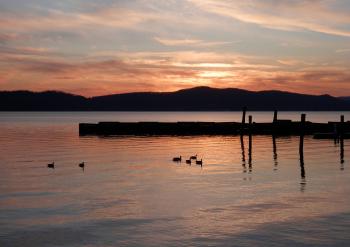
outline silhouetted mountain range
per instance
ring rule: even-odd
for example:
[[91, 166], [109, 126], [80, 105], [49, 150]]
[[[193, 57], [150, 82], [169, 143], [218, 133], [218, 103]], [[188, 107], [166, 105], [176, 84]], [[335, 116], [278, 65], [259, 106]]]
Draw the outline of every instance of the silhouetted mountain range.
[[293, 110], [297, 111], [344, 110], [350, 110], [350, 101], [348, 97], [333, 97], [329, 95], [318, 95], [320, 96], [293, 93], [280, 91], [262, 91], [256, 92], [232, 88], [220, 89], [205, 87], [195, 87], [197, 88], [186, 89], [173, 92], [157, 93], [151, 92], [118, 94], [94, 97], [88, 98], [81, 96], [54, 91], [39, 92], [39, 93], [27, 91], [4, 91], [0, 92], [0, 111], [85, 111], [89, 110], [94, 111], [230, 111], [241, 110], [243, 106], [247, 106], [249, 110]]

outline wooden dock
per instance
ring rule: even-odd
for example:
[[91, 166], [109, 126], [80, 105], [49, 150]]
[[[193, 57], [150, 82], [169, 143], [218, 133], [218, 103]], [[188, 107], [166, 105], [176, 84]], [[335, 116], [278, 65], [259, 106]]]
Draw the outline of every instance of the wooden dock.
[[236, 135], [240, 134], [283, 135], [300, 135], [301, 132], [306, 135], [314, 135], [315, 138], [324, 139], [329, 139], [338, 138], [341, 134], [343, 138], [350, 138], [350, 122], [345, 122], [342, 116], [340, 122], [316, 123], [305, 121], [305, 116], [300, 121], [282, 120], [277, 120], [277, 112], [275, 112], [272, 123], [256, 123], [252, 121], [252, 116], [249, 116], [249, 122], [245, 123], [245, 111], [243, 111], [243, 118], [241, 123], [237, 122], [110, 122], [88, 123], [79, 123], [79, 132], [80, 136], [91, 135], [105, 136], [114, 135], [199, 135]]
[[[294, 135], [299, 136], [299, 142], [300, 182], [300, 190], [304, 192], [306, 184], [306, 175], [304, 157], [304, 139], [305, 135], [312, 135], [316, 139], [334, 139], [334, 145], [340, 145], [340, 169], [344, 171], [344, 165], [345, 161], [344, 154], [344, 139], [350, 139], [350, 121], [345, 122], [342, 114], [339, 122], [315, 123], [306, 120], [306, 114], [301, 114], [300, 121], [280, 120], [277, 117], [277, 111], [274, 112], [273, 119], [271, 123], [257, 123], [253, 122], [253, 116], [248, 116], [248, 123], [246, 123], [246, 108], [243, 108], [242, 122], [146, 122], [114, 122], [82, 123], [79, 124], [79, 134], [82, 136], [88, 135], [107, 136], [120, 136], [127, 135], [146, 136], [159, 135], [182, 136], [205, 135], [239, 135], [242, 154], [242, 165], [244, 173], [252, 173], [253, 169], [253, 153], [252, 149], [253, 145], [253, 135], [271, 135], [273, 148], [274, 170], [277, 170], [278, 163], [277, 158], [277, 149], [276, 136]], [[248, 135], [248, 156], [246, 160], [244, 139], [244, 135]]]

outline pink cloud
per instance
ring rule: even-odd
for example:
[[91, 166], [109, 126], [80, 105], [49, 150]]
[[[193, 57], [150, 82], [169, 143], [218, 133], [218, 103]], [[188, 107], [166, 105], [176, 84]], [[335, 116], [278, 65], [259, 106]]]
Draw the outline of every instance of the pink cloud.
[[[290, 63], [280, 64], [268, 59], [259, 57], [241, 56], [237, 54], [202, 52], [187, 51], [181, 52], [167, 52], [123, 53], [118, 56], [106, 60], [96, 57], [88, 62], [79, 62], [79, 60], [73, 60], [69, 62], [63, 57], [52, 55], [49, 51], [38, 51], [41, 56], [37, 56], [37, 50], [25, 49], [29, 50], [27, 55], [18, 56], [14, 54], [4, 54], [0, 60], [3, 65], [0, 69], [0, 89], [12, 90], [17, 89], [45, 90], [50, 89], [61, 90], [90, 96], [122, 92], [139, 91], [167, 91], [203, 85], [225, 88], [230, 87], [235, 87], [253, 90], [275, 89], [295, 91], [296, 92], [321, 94], [325, 92], [340, 95], [349, 90], [350, 75], [349, 70], [345, 67], [314, 65], [302, 65], [291, 70]], [[47, 56], [43, 55], [47, 52]]]

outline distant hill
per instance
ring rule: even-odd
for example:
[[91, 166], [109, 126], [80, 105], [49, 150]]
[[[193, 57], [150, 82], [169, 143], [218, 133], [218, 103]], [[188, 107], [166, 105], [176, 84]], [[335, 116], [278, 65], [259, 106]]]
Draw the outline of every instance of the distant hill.
[[320, 96], [293, 93], [280, 91], [262, 91], [256, 92], [232, 88], [220, 89], [205, 87], [195, 87], [197, 88], [186, 89], [173, 92], [158, 93], [150, 92], [117, 94], [88, 98], [81, 96], [54, 91], [50, 91], [38, 93], [26, 91], [4, 91], [0, 92], [0, 111], [84, 111], [88, 110], [101, 111], [231, 111], [241, 110], [243, 106], [247, 106], [249, 110], [255, 110], [259, 111], [276, 109], [280, 110], [313, 111], [327, 110], [331, 111], [340, 110], [350, 110], [350, 100], [324, 95], [318, 95]]
[[84, 97], [66, 93], [54, 91], [48, 91], [36, 93], [37, 92], [23, 91], [0, 91], [0, 111], [71, 111], [82, 110], [87, 109], [89, 103], [88, 99]]

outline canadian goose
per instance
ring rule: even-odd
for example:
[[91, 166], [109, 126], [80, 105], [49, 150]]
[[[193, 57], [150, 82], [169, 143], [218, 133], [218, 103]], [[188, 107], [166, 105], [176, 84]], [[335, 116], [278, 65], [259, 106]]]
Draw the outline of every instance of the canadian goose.
[[47, 166], [49, 168], [55, 169], [53, 168], [55, 168], [54, 163], [53, 161], [52, 163], [48, 163]]
[[197, 157], [197, 154], [193, 156], [190, 156], [190, 159], [195, 159], [196, 161]]
[[84, 168], [85, 167], [85, 163], [84, 162], [80, 162], [82, 163], [79, 163], [79, 167]]
[[181, 162], [182, 158], [181, 156], [177, 157], [174, 157], [173, 160], [175, 162]]
[[202, 159], [200, 160], [196, 160], [196, 164], [199, 165], [201, 165], [202, 167], [203, 161], [202, 163]]
[[191, 164], [191, 159], [187, 159], [189, 160], [186, 160], [186, 164]]

